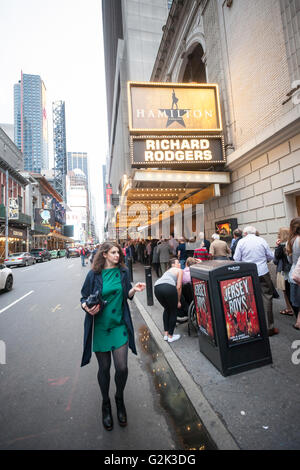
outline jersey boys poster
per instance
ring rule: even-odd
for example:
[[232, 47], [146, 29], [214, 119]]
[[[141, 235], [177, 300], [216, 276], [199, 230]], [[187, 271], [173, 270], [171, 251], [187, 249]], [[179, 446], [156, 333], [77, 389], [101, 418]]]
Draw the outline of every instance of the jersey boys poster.
[[209, 297], [208, 295], [207, 282], [202, 280], [194, 279], [193, 277], [192, 281], [193, 283], [194, 297], [197, 317], [197, 321], [199, 326], [200, 331], [206, 335], [215, 343], [214, 333], [213, 328], [211, 311]]
[[228, 340], [229, 344], [231, 344], [246, 340], [260, 336], [260, 328], [254, 293], [252, 279], [250, 275], [245, 277], [221, 281], [220, 280], [221, 295], [223, 304]]

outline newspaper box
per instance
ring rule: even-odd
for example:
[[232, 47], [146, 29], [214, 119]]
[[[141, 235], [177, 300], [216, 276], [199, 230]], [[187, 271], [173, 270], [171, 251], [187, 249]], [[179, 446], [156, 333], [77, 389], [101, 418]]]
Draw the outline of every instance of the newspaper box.
[[240, 262], [215, 260], [191, 266], [191, 275], [197, 319], [200, 351], [205, 355], [224, 376], [232, 375], [244, 371], [272, 363], [272, 359], [267, 330], [264, 310], [256, 264]]

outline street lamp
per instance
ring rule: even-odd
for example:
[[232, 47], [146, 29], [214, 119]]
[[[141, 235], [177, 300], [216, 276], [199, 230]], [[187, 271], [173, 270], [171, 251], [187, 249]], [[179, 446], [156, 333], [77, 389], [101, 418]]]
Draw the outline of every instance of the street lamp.
[[5, 197], [6, 205], [5, 224], [5, 259], [9, 258], [8, 257], [8, 214], [9, 210], [8, 197], [8, 171], [6, 168], [6, 184]]

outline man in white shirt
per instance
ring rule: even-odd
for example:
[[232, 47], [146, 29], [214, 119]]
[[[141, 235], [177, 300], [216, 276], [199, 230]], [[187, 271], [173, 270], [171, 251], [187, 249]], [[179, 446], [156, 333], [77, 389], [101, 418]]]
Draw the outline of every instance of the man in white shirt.
[[263, 301], [268, 323], [268, 331], [269, 337], [279, 333], [278, 329], [274, 327], [273, 304], [272, 306], [273, 299], [274, 287], [270, 275], [267, 263], [273, 260], [273, 253], [264, 239], [256, 235], [257, 231], [255, 227], [250, 226], [243, 229], [243, 237], [237, 245], [233, 259], [238, 262], [238, 261], [255, 263], [257, 267], [258, 274], [262, 292]]

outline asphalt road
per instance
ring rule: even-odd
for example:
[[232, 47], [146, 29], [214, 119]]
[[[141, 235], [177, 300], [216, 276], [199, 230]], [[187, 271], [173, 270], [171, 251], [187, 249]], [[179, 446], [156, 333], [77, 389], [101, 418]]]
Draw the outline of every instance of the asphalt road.
[[[73, 449], [136, 450], [169, 450], [182, 448], [182, 443], [171, 424], [172, 420], [161, 404], [161, 400], [147, 366], [147, 357], [142, 353], [140, 339], [145, 333], [145, 326], [138, 312], [133, 312], [139, 352], [137, 358], [129, 351], [129, 375], [125, 396], [128, 415], [128, 427], [123, 429], [118, 425], [114, 408], [115, 425], [113, 431], [108, 432], [103, 429], [101, 421], [101, 399], [97, 381], [97, 363], [94, 357], [88, 366], [80, 368], [84, 314], [79, 305], [80, 290], [89, 267], [82, 267], [79, 259], [58, 259], [28, 267], [13, 269], [14, 287], [11, 292], [0, 294], [0, 344], [5, 346], [5, 363], [0, 363], [0, 449], [49, 450]], [[111, 385], [111, 397], [113, 405], [115, 387], [112, 374]]]

